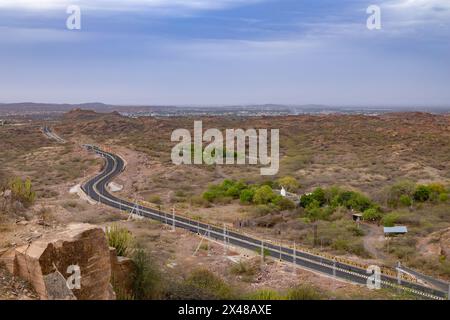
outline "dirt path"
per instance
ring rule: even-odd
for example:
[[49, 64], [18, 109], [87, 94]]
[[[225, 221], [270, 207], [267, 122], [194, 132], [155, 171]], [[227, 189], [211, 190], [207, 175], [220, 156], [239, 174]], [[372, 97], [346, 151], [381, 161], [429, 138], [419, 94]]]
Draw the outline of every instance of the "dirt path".
[[381, 227], [374, 225], [366, 223], [362, 223], [361, 226], [366, 233], [363, 240], [363, 244], [366, 251], [370, 253], [375, 259], [380, 260], [384, 260], [388, 257], [379, 249], [382, 245], [384, 237], [383, 232]]

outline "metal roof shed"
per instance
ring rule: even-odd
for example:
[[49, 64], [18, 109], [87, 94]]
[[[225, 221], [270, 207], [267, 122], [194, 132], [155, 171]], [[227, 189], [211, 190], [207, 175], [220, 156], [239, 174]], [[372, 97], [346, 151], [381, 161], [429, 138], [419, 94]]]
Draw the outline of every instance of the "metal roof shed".
[[408, 232], [406, 226], [397, 226], [393, 227], [384, 227], [384, 234], [387, 235], [392, 235], [405, 234]]

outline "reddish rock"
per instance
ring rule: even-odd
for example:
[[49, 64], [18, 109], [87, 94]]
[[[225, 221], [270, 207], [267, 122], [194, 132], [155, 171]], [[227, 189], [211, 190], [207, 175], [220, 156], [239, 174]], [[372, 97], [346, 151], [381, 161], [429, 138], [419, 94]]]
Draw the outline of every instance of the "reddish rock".
[[116, 289], [120, 289], [121, 293], [127, 295], [131, 295], [133, 290], [133, 276], [136, 267], [133, 261], [129, 258], [117, 256], [116, 249], [111, 247], [110, 250], [111, 265], [112, 269], [112, 274], [111, 281]]
[[15, 259], [13, 269], [13, 273], [31, 283], [41, 299], [55, 298], [55, 294], [49, 295], [49, 283], [45, 280], [53, 278], [48, 276], [58, 271], [67, 281], [74, 273], [68, 273], [70, 266], [78, 266], [80, 271], [80, 288], [71, 288], [75, 298], [83, 300], [99, 300], [114, 299], [115, 295], [110, 284], [111, 274], [111, 267], [109, 247], [104, 231], [99, 227], [87, 224], [71, 224], [63, 231], [45, 235], [42, 239], [35, 241], [28, 245], [15, 248]]

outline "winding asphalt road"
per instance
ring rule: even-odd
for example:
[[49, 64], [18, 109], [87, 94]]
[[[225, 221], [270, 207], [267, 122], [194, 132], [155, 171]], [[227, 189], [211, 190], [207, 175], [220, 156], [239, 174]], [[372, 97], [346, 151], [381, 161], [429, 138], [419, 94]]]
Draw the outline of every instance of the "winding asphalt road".
[[[92, 200], [122, 211], [129, 212], [173, 226], [185, 229], [203, 236], [257, 252], [265, 251], [263, 254], [292, 263], [304, 269], [359, 284], [366, 284], [369, 275], [366, 270], [299, 250], [275, 245], [255, 238], [222, 228], [168, 213], [145, 207], [116, 197], [108, 192], [107, 185], [124, 170], [124, 160], [115, 154], [103, 151], [94, 145], [84, 145], [87, 149], [96, 153], [105, 159], [105, 164], [101, 173], [85, 183], [81, 188]], [[381, 287], [401, 290], [430, 299], [446, 299], [448, 293], [403, 280], [399, 286], [398, 279], [382, 274], [381, 279]]]
[[44, 134], [45, 135], [50, 139], [54, 140], [60, 143], [65, 143], [66, 141], [53, 132], [48, 126], [43, 126], [41, 129]]

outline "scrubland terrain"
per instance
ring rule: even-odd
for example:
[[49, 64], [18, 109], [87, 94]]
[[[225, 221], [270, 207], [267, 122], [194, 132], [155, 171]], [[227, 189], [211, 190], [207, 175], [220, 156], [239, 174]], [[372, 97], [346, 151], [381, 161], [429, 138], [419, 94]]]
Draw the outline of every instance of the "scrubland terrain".
[[[39, 130], [39, 122], [0, 127], [1, 191], [10, 189], [11, 180], [20, 178], [25, 187], [28, 178], [35, 193], [32, 203], [27, 203], [26, 196], [21, 195], [21, 201], [2, 201], [0, 248], [28, 241], [56, 225], [77, 221], [109, 226], [113, 223], [132, 231], [135, 241], [145, 248], [154, 264], [155, 288], [164, 283], [170, 284], [156, 290], [158, 298], [191, 298], [205, 278], [208, 285], [197, 298], [236, 297], [235, 292], [245, 292], [245, 297], [286, 297], [295, 293], [289, 289], [300, 286], [298, 290], [307, 297], [339, 299], [352, 298], [408, 298], [393, 292], [379, 291], [375, 292], [299, 270], [295, 273], [290, 267], [276, 261], [266, 260], [262, 266], [256, 254], [249, 252], [235, 252], [226, 258], [220, 245], [211, 244], [208, 256], [205, 244], [196, 236], [180, 231], [172, 234], [160, 224], [142, 221], [127, 221], [127, 216], [111, 209], [89, 204], [69, 190], [100, 170], [102, 161], [80, 147], [80, 143], [96, 143], [119, 153], [127, 162], [127, 169], [115, 181], [124, 187], [118, 194], [123, 197], [149, 202], [168, 211], [175, 207], [177, 212], [201, 220], [230, 226], [275, 242], [296, 243], [300, 246], [364, 263], [374, 263], [391, 267], [399, 260], [406, 265], [443, 279], [450, 279], [450, 203], [448, 199], [450, 182], [450, 116], [415, 113], [387, 114], [379, 116], [336, 115], [239, 118], [204, 117], [203, 128], [271, 128], [280, 129], [281, 165], [279, 175], [272, 177], [261, 177], [257, 166], [240, 166], [172, 165], [170, 158], [171, 149], [176, 144], [170, 141], [172, 131], [179, 128], [193, 129], [194, 118], [125, 118], [116, 113], [105, 114], [76, 110], [50, 125], [69, 142], [62, 145], [45, 138]], [[291, 192], [301, 197], [312, 192], [310, 198], [304, 197], [299, 205], [280, 201], [275, 193], [286, 176]], [[385, 240], [382, 225], [406, 225], [409, 231], [407, 235]], [[364, 219], [358, 226], [352, 219], [352, 213], [361, 213]], [[162, 280], [170, 274], [175, 281]], [[243, 192], [252, 197], [245, 199]]]

